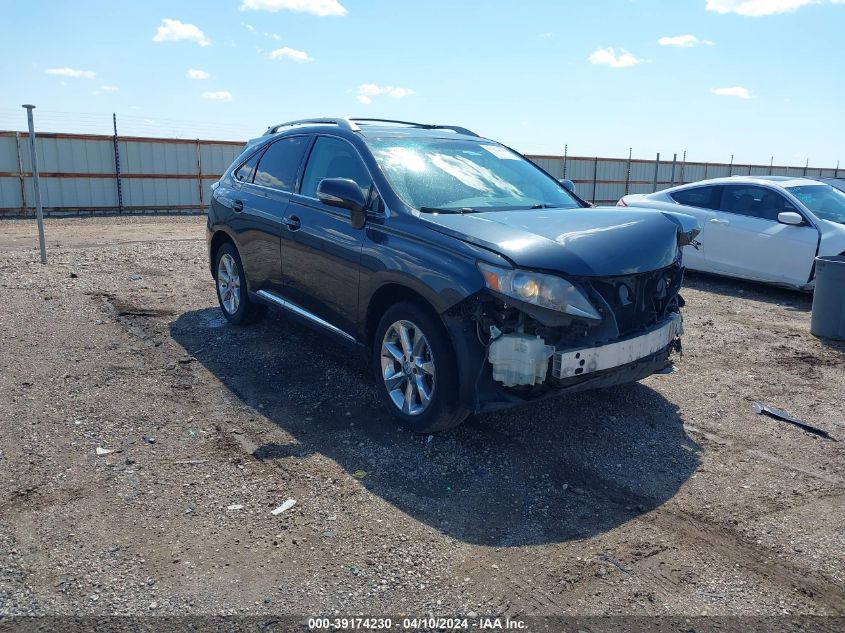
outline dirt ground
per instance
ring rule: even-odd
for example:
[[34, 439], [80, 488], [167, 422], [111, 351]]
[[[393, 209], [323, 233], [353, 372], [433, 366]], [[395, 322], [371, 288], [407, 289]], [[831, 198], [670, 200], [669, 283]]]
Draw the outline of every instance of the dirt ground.
[[[428, 437], [403, 433], [377, 403], [372, 378], [361, 361], [346, 350], [274, 312], [262, 323], [241, 330], [227, 325], [219, 310], [207, 266], [203, 217], [47, 219], [50, 265], [39, 265], [33, 220], [0, 221], [0, 567], [0, 617], [18, 614], [319, 614], [674, 615], [845, 615], [845, 443], [826, 440], [750, 411], [754, 400], [780, 407], [845, 441], [845, 346], [822, 341], [809, 334], [811, 297], [797, 293], [696, 275], [687, 278], [684, 351], [677, 373], [650, 377], [639, 384], [574, 395], [473, 419], [454, 431]], [[280, 515], [270, 512], [290, 497], [297, 505]]]

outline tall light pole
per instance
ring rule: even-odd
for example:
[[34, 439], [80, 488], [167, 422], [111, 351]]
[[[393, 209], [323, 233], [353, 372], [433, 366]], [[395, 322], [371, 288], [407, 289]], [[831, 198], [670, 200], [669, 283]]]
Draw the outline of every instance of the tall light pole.
[[27, 110], [31, 165], [35, 198], [37, 223], [39, 232], [39, 242], [41, 261], [42, 264], [47, 264], [47, 258], [43, 218], [43, 213], [38, 166], [33, 117], [32, 111], [36, 106], [29, 104], [25, 104], [21, 106]]

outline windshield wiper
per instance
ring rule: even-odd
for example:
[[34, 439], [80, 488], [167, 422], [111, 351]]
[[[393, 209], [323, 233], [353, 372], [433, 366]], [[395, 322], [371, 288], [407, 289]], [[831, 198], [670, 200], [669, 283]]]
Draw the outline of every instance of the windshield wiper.
[[455, 214], [473, 213], [476, 212], [476, 209], [470, 207], [456, 208], [446, 208], [428, 207], [424, 206], [419, 208], [420, 211], [424, 213], [432, 213]]

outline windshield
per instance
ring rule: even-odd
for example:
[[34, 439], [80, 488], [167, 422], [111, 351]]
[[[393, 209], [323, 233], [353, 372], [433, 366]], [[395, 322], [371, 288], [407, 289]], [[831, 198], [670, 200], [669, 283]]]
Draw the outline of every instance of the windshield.
[[498, 144], [466, 140], [413, 138], [375, 138], [367, 141], [381, 169], [398, 195], [409, 205], [418, 209], [468, 212], [541, 208], [577, 208], [581, 206], [560, 184], [519, 155]]
[[839, 223], [845, 224], [845, 193], [829, 185], [821, 184], [790, 187], [786, 189], [797, 198], [814, 214], [819, 218]]

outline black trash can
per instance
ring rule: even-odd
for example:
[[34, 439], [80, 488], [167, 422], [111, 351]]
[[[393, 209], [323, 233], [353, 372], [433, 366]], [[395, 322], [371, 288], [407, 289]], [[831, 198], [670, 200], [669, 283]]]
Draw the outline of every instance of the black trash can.
[[811, 333], [816, 336], [840, 340], [845, 340], [845, 256], [825, 256], [815, 258], [816, 272], [816, 279], [812, 310]]

